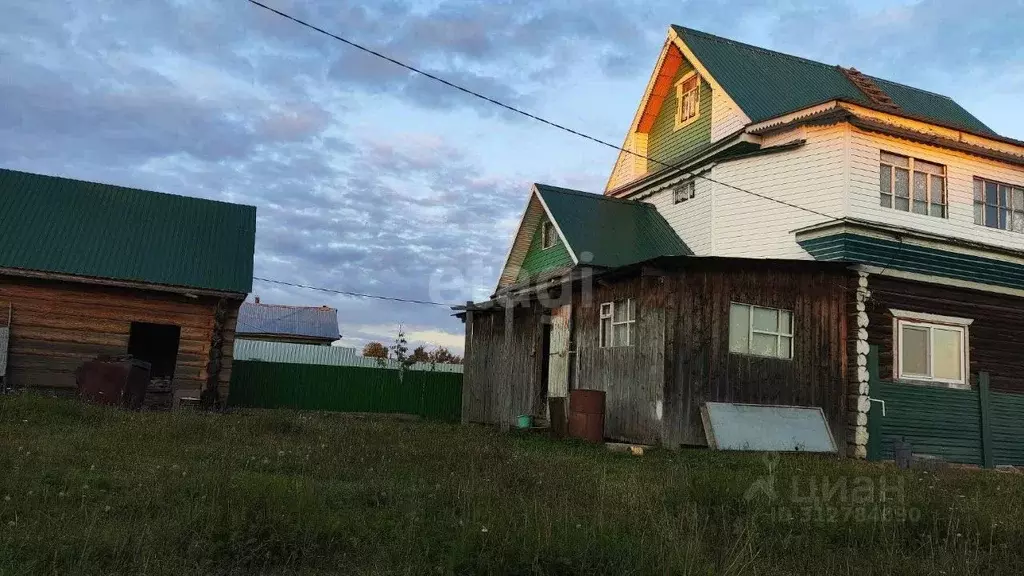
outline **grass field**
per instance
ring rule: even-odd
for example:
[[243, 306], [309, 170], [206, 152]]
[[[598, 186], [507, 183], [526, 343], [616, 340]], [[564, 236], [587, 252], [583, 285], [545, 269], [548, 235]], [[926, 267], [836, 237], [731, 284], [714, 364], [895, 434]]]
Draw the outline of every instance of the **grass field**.
[[502, 434], [489, 428], [316, 413], [254, 412], [223, 415], [178, 412], [141, 414], [85, 406], [69, 401], [22, 395], [0, 399], [0, 574], [592, 574], [1024, 574], [1024, 475], [952, 469], [899, 473], [891, 467], [805, 456], [783, 456], [770, 471], [766, 457], [691, 450], [675, 452], [652, 450], [642, 458], [526, 433]]

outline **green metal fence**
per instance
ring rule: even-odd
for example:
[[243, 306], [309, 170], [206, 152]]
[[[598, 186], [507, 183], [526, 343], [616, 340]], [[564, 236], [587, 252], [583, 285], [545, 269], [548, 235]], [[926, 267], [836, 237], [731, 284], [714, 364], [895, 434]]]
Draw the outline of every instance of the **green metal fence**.
[[894, 442], [906, 441], [914, 453], [937, 456], [947, 461], [991, 467], [998, 465], [1024, 465], [1024, 395], [990, 391], [988, 373], [979, 373], [971, 389], [955, 389], [881, 380], [878, 375], [877, 348], [872, 345], [868, 360], [870, 396], [873, 400], [868, 417], [868, 458], [874, 460], [892, 459]]
[[286, 408], [348, 412], [413, 414], [437, 420], [457, 421], [461, 415], [462, 373], [407, 371], [403, 375], [399, 370], [351, 366], [332, 366], [250, 361], [236, 361], [233, 365], [228, 404], [237, 407]]

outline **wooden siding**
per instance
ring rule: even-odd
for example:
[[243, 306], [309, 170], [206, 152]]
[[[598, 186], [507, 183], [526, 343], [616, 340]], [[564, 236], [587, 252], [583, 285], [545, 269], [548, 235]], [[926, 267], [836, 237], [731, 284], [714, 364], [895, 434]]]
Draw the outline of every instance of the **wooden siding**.
[[535, 228], [529, 248], [525, 254], [518, 277], [516, 282], [521, 282], [547, 271], [572, 266], [573, 262], [563, 242], [558, 237], [553, 247], [543, 248], [543, 223], [549, 220], [544, 216], [535, 224]]
[[[1024, 234], [1010, 231], [993, 229], [974, 224], [973, 181], [975, 176], [1024, 187], [1024, 168], [945, 149], [851, 128], [849, 216], [856, 218], [893, 225], [935, 234], [990, 244], [1016, 250], [1024, 250]], [[879, 205], [879, 158], [881, 149], [944, 165], [947, 171], [948, 219], [899, 211]]]
[[[662, 427], [665, 348], [665, 279], [654, 277], [634, 278], [624, 281], [594, 286], [592, 295], [576, 294], [573, 309], [578, 372], [574, 388], [606, 391], [605, 436], [617, 440], [646, 443], [654, 443], [660, 440]], [[636, 322], [633, 335], [635, 342], [633, 346], [599, 347], [600, 304], [619, 300], [633, 297], [636, 301]]]
[[969, 328], [969, 371], [973, 384], [980, 370], [990, 373], [992, 391], [1024, 393], [1024, 356], [1020, 343], [1024, 341], [1024, 298], [939, 285], [935, 285], [876, 275], [870, 275], [869, 280], [870, 300], [867, 306], [869, 318], [869, 343], [878, 345], [880, 374], [883, 379], [894, 378], [893, 317], [889, 309], [894, 309], [974, 319]]
[[[715, 180], [831, 216], [842, 217], [844, 203], [847, 126], [833, 126], [794, 131], [779, 140], [806, 139], [806, 145], [787, 152], [726, 162], [714, 167], [710, 176]], [[797, 244], [792, 230], [826, 221], [824, 216], [762, 198], [722, 185], [714, 185], [712, 255], [763, 258], [811, 259]]]
[[[102, 354], [115, 356], [127, 354], [131, 322], [141, 322], [178, 325], [181, 330], [173, 384], [178, 396], [198, 396], [206, 380], [215, 310], [218, 299], [210, 297], [189, 298], [171, 293], [0, 276], [0, 308], [13, 304], [8, 376], [11, 385], [71, 392], [75, 387], [74, 372], [81, 364]], [[232, 363], [234, 333], [240, 301], [228, 301], [223, 336], [221, 367], [218, 379], [221, 398], [226, 400]]]
[[650, 134], [633, 132], [628, 134], [622, 147], [629, 152], [620, 152], [618, 156], [611, 175], [605, 188], [605, 192], [626, 184], [647, 174], [647, 161], [646, 156]]
[[694, 198], [675, 204], [672, 187], [665, 188], [642, 200], [654, 205], [678, 235], [696, 255], [711, 255], [712, 214], [712, 184], [705, 179], [694, 178], [695, 191]]
[[712, 89], [711, 97], [712, 103], [710, 137], [711, 142], [716, 142], [740, 130], [750, 123], [749, 119], [722, 89]]
[[543, 384], [541, 380], [541, 362], [546, 361], [541, 351], [542, 322], [546, 312], [535, 303], [528, 306], [516, 306], [513, 311], [511, 341], [506, 333], [506, 315], [504, 309], [472, 313], [467, 319], [467, 343], [464, 362], [463, 420], [467, 422], [508, 425], [520, 414], [544, 415]]
[[[687, 270], [676, 282], [673, 347], [669, 352], [673, 364], [666, 397], [664, 442], [672, 447], [681, 444], [706, 444], [699, 409], [702, 402], [715, 401], [822, 407], [838, 444], [845, 438], [846, 408], [846, 329], [847, 323], [846, 290], [843, 283], [848, 281], [844, 273], [775, 262], [740, 266], [725, 263]], [[792, 310], [794, 324], [793, 359], [787, 360], [729, 353], [729, 310], [731, 302], [736, 302]]]
[[[700, 92], [699, 117], [691, 123], [677, 130], [675, 124], [677, 101], [675, 82], [694, 69], [690, 63], [683, 61], [672, 80], [672, 88], [664, 100], [649, 134], [647, 152], [649, 157], [660, 162], [668, 163], [685, 155], [710, 142], [712, 120], [711, 115], [712, 101], [711, 88], [705, 79], [701, 79]], [[654, 172], [665, 167], [661, 164], [649, 160], [647, 168], [648, 172]]]

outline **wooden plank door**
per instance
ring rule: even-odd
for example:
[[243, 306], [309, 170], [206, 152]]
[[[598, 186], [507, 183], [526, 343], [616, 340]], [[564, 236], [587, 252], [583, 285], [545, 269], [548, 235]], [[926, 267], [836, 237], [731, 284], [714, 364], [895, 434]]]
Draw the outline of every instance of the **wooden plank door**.
[[569, 365], [570, 323], [571, 305], [564, 305], [552, 310], [551, 317], [551, 332], [548, 364], [548, 397], [567, 397], [568, 393]]

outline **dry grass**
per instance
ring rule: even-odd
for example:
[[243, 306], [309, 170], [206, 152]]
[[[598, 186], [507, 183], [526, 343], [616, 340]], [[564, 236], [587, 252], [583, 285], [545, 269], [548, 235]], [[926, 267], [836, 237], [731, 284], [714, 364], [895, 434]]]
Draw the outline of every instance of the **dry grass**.
[[[751, 485], [767, 475], [766, 459], [758, 455], [653, 451], [642, 457], [609, 453], [603, 448], [478, 427], [281, 411], [223, 415], [180, 413], [141, 414], [84, 406], [68, 401], [24, 395], [0, 398], [0, 574], [484, 574], [1024, 574], [1024, 476], [953, 469], [899, 473], [890, 467], [803, 456], [782, 457], [773, 475], [776, 497], [744, 497]], [[809, 498], [812, 485], [827, 492], [816, 508]], [[883, 503], [877, 488], [903, 485]]]

